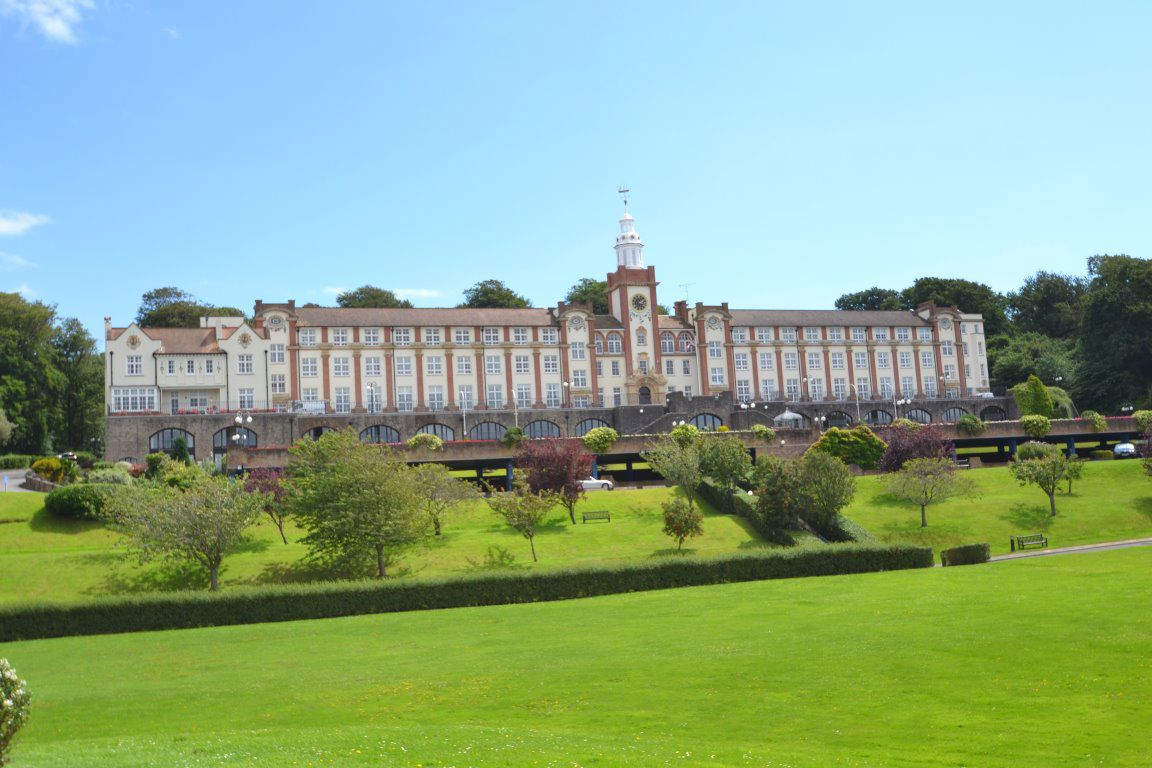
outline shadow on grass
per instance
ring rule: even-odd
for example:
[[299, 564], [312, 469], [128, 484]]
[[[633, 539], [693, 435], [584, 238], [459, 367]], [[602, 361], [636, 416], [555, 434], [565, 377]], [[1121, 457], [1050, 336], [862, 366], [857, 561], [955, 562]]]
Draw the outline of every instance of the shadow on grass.
[[87, 590], [87, 594], [98, 594], [107, 595], [189, 590], [206, 590], [209, 584], [209, 578], [206, 570], [190, 563], [170, 562], [152, 566], [147, 566], [128, 572], [115, 571], [108, 574], [100, 585]]
[[42, 507], [34, 513], [28, 521], [30, 529], [38, 533], [49, 533], [74, 535], [108, 527], [102, 521], [55, 517]]
[[497, 545], [489, 545], [484, 558], [481, 562], [467, 557], [467, 565], [463, 570], [470, 572], [479, 572], [505, 570], [523, 570], [529, 567], [526, 563], [520, 563], [515, 555], [507, 548]]
[[1152, 497], [1142, 497], [1134, 500], [1134, 505], [1137, 511], [1152, 520]]
[[1048, 531], [1054, 519], [1051, 515], [1047, 506], [1029, 505], [1019, 503], [1012, 506], [1001, 518], [1019, 529], [1042, 531]]
[[686, 556], [697, 553], [697, 550], [690, 548], [678, 549], [673, 547], [653, 551], [650, 557], [667, 557]]

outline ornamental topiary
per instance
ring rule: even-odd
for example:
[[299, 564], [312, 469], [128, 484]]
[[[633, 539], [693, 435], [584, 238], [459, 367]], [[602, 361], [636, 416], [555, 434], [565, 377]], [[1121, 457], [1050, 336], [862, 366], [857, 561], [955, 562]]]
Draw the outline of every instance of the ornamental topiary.
[[765, 441], [769, 441], [775, 438], [775, 431], [770, 427], [764, 424], [754, 424], [750, 429], [751, 433], [756, 437]]
[[597, 427], [588, 431], [583, 437], [584, 447], [594, 454], [603, 454], [610, 450], [617, 440], [619, 436], [617, 431], [610, 427]]
[[986, 431], [986, 426], [984, 422], [976, 416], [972, 414], [963, 414], [956, 422], [956, 427], [959, 432], [966, 435], [973, 436], [980, 435]]
[[16, 734], [27, 722], [29, 715], [31, 696], [25, 681], [18, 676], [6, 658], [0, 658], [0, 766], [8, 764], [11, 748]]
[[1092, 410], [1085, 410], [1080, 415], [1080, 419], [1090, 424], [1094, 432], [1102, 432], [1107, 431], [1107, 421], [1105, 417], [1097, 412]]
[[1038, 439], [1043, 437], [1049, 433], [1051, 429], [1051, 421], [1048, 417], [1037, 414], [1023, 416], [1020, 420], [1020, 424], [1025, 434], [1034, 439]]
[[415, 435], [406, 442], [407, 447], [414, 450], [419, 450], [423, 449], [432, 452], [439, 451], [443, 449], [444, 442], [441, 438], [435, 435], [427, 433], [421, 433]]

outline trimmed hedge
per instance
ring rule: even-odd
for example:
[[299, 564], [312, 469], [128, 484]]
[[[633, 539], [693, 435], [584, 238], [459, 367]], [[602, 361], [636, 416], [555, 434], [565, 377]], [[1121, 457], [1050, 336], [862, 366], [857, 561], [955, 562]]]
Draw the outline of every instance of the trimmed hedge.
[[709, 481], [704, 481], [697, 489], [700, 496], [718, 511], [739, 516], [748, 521], [752, 528], [766, 541], [783, 546], [795, 546], [796, 542], [793, 536], [786, 530], [768, 525], [757, 511], [758, 497], [742, 492], [726, 494]]
[[1113, 451], [1109, 450], [1093, 450], [1088, 454], [1092, 460], [1113, 460], [1114, 456]]
[[941, 563], [944, 567], [985, 563], [989, 561], [990, 555], [990, 548], [988, 543], [981, 543], [960, 546], [940, 551]]
[[851, 541], [863, 544], [878, 543], [879, 540], [867, 529], [853, 520], [840, 515], [838, 517], [837, 524], [841, 531], [849, 537]]
[[15, 469], [25, 469], [30, 468], [33, 462], [40, 458], [39, 456], [18, 454], [9, 454], [0, 456], [0, 470]]
[[44, 500], [44, 508], [50, 514], [57, 517], [84, 519], [100, 519], [105, 503], [110, 496], [117, 492], [120, 486], [102, 483], [82, 483], [59, 487], [49, 493]]
[[854, 545], [744, 552], [716, 558], [672, 557], [608, 567], [469, 575], [435, 580], [369, 581], [276, 586], [219, 593], [199, 592], [151, 593], [67, 604], [30, 604], [0, 607], [0, 642], [70, 636], [287, 621], [394, 612], [548, 601], [660, 589], [784, 578], [848, 574], [933, 567], [932, 549], [905, 545]]

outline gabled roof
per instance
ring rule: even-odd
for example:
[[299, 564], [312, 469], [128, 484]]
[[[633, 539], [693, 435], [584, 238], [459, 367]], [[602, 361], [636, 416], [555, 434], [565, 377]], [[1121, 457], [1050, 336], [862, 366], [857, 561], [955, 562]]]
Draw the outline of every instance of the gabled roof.
[[739, 326], [915, 326], [930, 325], [929, 322], [910, 311], [795, 310], [748, 310], [734, 309], [730, 311], [732, 325]]
[[458, 326], [552, 326], [556, 324], [549, 310], [536, 308], [517, 309], [475, 308], [348, 308], [310, 307], [294, 310], [300, 327], [337, 326], [381, 327], [394, 326]]
[[[160, 342], [159, 354], [207, 354], [220, 353], [215, 328], [141, 328], [139, 332], [151, 340]], [[108, 335], [110, 340], [119, 339], [128, 328], [111, 328]], [[225, 338], [230, 337], [238, 328], [226, 328], [221, 330]]]

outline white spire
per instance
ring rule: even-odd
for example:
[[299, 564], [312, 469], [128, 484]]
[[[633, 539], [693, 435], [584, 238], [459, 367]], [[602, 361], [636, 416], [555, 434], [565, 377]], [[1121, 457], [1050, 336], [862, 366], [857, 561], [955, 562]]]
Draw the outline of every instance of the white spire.
[[626, 196], [629, 190], [622, 187], [619, 192], [624, 196], [625, 213], [620, 220], [620, 233], [617, 237], [615, 247], [619, 267], [644, 269], [643, 254], [643, 244], [638, 233], [636, 232], [633, 217], [628, 211], [628, 201]]

